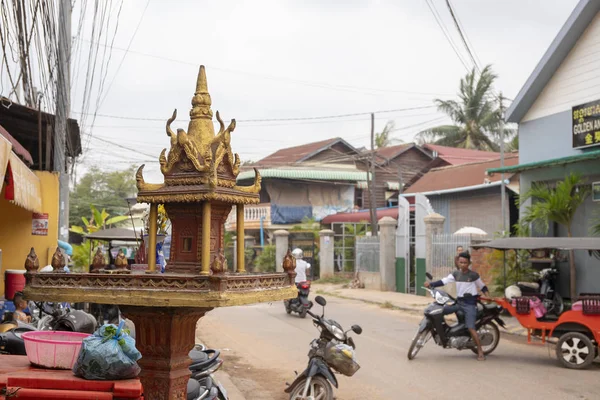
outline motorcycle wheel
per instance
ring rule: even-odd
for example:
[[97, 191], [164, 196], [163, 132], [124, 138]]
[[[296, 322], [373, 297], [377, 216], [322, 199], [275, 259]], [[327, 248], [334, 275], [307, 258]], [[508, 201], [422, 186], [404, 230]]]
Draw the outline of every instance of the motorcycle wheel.
[[307, 314], [307, 310], [306, 308], [302, 308], [302, 309], [299, 314], [300, 319], [301, 318], [305, 318]]
[[[491, 344], [486, 346], [482, 346], [482, 350], [485, 356], [491, 354], [496, 348], [499, 343], [500, 337], [500, 332], [498, 327], [492, 322], [488, 322], [479, 329], [486, 328], [494, 338]], [[477, 348], [471, 348], [471, 351], [476, 354], [478, 353]]]
[[284, 306], [286, 310], [287, 315], [288, 314], [291, 314], [292, 310], [291, 311], [291, 307], [290, 307], [288, 302], [284, 301]]
[[309, 389], [307, 395], [309, 397], [303, 397], [304, 388], [306, 383], [306, 378], [302, 379], [296, 386], [290, 394], [290, 400], [303, 400], [308, 398], [316, 400], [333, 400], [333, 390], [330, 384], [326, 379], [321, 376], [313, 376], [310, 382]]
[[427, 329], [421, 332], [417, 332], [409, 348], [407, 356], [409, 360], [414, 359], [420, 350], [425, 344], [427, 340], [427, 336], [431, 333], [429, 329]]

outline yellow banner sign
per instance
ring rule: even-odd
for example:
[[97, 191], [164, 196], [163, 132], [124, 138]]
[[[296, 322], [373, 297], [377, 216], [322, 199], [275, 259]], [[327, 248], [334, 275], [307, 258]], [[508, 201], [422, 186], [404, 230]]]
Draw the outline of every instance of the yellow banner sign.
[[9, 159], [11, 153], [12, 147], [11, 143], [5, 138], [0, 134], [0, 190], [3, 185]]
[[14, 152], [11, 152], [9, 161], [11, 170], [14, 187], [14, 198], [12, 201], [16, 204], [30, 211], [38, 213], [42, 211], [41, 184], [39, 179], [18, 157]]

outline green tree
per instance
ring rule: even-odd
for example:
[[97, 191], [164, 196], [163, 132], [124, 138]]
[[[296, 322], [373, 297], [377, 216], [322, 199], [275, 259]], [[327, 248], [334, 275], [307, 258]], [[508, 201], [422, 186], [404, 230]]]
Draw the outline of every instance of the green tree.
[[76, 225], [80, 223], [82, 217], [93, 218], [90, 212], [90, 205], [94, 205], [97, 209], [105, 209], [108, 214], [113, 215], [124, 215], [128, 213], [128, 208], [125, 199], [134, 196], [136, 192], [135, 167], [132, 166], [125, 170], [110, 172], [106, 172], [97, 167], [91, 167], [81, 179], [76, 184], [70, 195], [70, 202], [69, 225]]
[[[499, 151], [497, 136], [501, 121], [503, 105], [493, 93], [493, 84], [497, 77], [492, 71], [491, 66], [487, 65], [478, 76], [474, 69], [461, 79], [458, 97], [458, 101], [435, 99], [438, 110], [447, 114], [453, 121], [454, 125], [443, 125], [428, 129], [419, 133], [417, 137], [420, 143], [432, 143], [452, 147], [490, 151]], [[504, 134], [512, 132], [506, 129]]]
[[[89, 220], [85, 217], [81, 217], [84, 226], [72, 225], [69, 231], [83, 235], [89, 234], [108, 227], [128, 219], [128, 216], [117, 216], [110, 218], [110, 214], [108, 214], [104, 208], [101, 212], [93, 205], [89, 206], [92, 216], [93, 217]], [[73, 246], [73, 255], [72, 259], [76, 268], [86, 268], [91, 262], [91, 254], [93, 249], [98, 245], [98, 241], [90, 240], [85, 240], [83, 244]]]
[[390, 133], [394, 130], [395, 126], [394, 121], [388, 121], [384, 128], [381, 132], [375, 134], [375, 139], [374, 137], [375, 144], [376, 149], [384, 148], [390, 146], [392, 142], [392, 138], [390, 137]]
[[[531, 223], [545, 233], [549, 227], [549, 222], [554, 222], [563, 225], [567, 230], [568, 237], [572, 237], [572, 225], [574, 217], [578, 209], [586, 200], [590, 193], [590, 187], [585, 185], [579, 174], [571, 174], [562, 181], [557, 182], [555, 186], [539, 183], [534, 183], [530, 190], [521, 195], [518, 201], [520, 207], [526, 201], [532, 199], [532, 204], [527, 207], [522, 218], [523, 223]], [[576, 270], [573, 250], [569, 250], [570, 278], [570, 294], [573, 301], [577, 297], [576, 276]]]

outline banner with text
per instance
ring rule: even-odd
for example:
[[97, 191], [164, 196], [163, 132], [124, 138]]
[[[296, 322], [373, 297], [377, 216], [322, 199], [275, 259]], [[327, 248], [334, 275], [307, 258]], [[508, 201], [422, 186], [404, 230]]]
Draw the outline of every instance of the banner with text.
[[600, 100], [595, 101], [576, 106], [572, 108], [572, 122], [573, 144], [573, 148], [581, 148], [600, 145]]

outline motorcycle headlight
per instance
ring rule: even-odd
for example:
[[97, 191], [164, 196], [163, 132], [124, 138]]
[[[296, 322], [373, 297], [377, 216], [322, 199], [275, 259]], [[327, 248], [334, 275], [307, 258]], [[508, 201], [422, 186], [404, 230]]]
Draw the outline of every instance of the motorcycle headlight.
[[343, 331], [337, 327], [333, 325], [331, 330], [333, 334], [338, 340], [342, 341], [345, 339], [345, 335]]
[[435, 297], [436, 302], [442, 305], [446, 304], [449, 300], [449, 297], [443, 295], [439, 292], [436, 292]]

